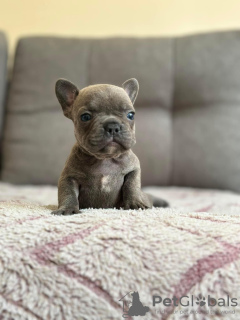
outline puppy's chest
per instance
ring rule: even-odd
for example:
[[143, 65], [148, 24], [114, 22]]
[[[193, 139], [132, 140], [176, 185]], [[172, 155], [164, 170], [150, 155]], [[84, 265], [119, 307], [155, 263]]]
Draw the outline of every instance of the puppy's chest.
[[118, 185], [121, 180], [120, 177], [116, 176], [108, 175], [104, 175], [100, 176], [97, 182], [98, 187], [101, 192], [109, 193], [117, 183]]
[[97, 191], [107, 193], [112, 192], [115, 188], [115, 190], [122, 186], [124, 179], [125, 172], [122, 166], [111, 162], [103, 162], [103, 163], [95, 165], [91, 167], [90, 173], [87, 178], [87, 185], [88, 185]]

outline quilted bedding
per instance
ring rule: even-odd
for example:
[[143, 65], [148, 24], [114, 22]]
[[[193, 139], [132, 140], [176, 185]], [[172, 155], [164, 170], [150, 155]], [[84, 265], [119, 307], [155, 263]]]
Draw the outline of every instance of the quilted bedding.
[[240, 319], [240, 195], [222, 191], [179, 188], [147, 188], [147, 191], [162, 197], [170, 202], [171, 208], [164, 209], [154, 208], [150, 210], [128, 211], [111, 209], [105, 210], [88, 209], [77, 215], [62, 217], [49, 214], [57, 202], [57, 190], [53, 187], [16, 186], [0, 183], [0, 319], [91, 319], [95, 320], [118, 319], [181, 319]]

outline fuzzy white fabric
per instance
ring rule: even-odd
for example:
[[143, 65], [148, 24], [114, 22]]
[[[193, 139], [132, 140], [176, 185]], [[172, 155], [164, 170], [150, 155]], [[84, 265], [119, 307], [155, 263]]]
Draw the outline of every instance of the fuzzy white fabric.
[[[240, 319], [240, 299], [239, 295], [240, 281], [240, 196], [234, 193], [209, 190], [201, 190], [181, 188], [148, 188], [147, 191], [162, 197], [170, 202], [172, 208], [162, 209], [154, 208], [150, 210], [128, 211], [111, 209], [105, 210], [84, 209], [82, 214], [64, 217], [54, 216], [50, 214], [57, 199], [56, 187], [15, 186], [0, 183], [0, 319], [84, 319], [91, 320], [122, 319], [123, 311], [121, 298], [131, 291], [138, 291], [142, 303], [150, 309], [144, 317], [128, 317], [128, 319], [175, 319]], [[152, 296], [156, 295], [167, 298], [186, 296], [198, 298], [200, 294], [208, 300], [208, 295], [217, 299], [237, 298], [238, 306], [200, 306], [195, 303], [193, 307], [152, 305]], [[130, 299], [128, 294], [125, 299]]]

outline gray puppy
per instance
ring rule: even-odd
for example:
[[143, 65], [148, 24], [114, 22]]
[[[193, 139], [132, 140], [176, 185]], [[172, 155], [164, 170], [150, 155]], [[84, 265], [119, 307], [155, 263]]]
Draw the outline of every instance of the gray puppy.
[[79, 209], [88, 208], [105, 208], [144, 209], [154, 206], [161, 207], [168, 206], [167, 202], [153, 197], [141, 191], [141, 173], [139, 160], [131, 149], [136, 142], [134, 118], [135, 110], [133, 106], [139, 90], [138, 80], [130, 79], [123, 83], [123, 88], [111, 85], [103, 84], [89, 86], [79, 91], [75, 85], [65, 79], [59, 79], [56, 83], [56, 95], [63, 110], [64, 115], [73, 121], [75, 137], [77, 141], [73, 148], [60, 177], [58, 185], [58, 194], [59, 208], [52, 214], [61, 215], [68, 215], [79, 213]]

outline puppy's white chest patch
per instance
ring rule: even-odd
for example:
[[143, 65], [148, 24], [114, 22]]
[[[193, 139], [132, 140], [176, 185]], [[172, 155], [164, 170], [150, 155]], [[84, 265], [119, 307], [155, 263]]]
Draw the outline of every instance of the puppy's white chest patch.
[[111, 190], [110, 186], [111, 176], [107, 175], [105, 177], [104, 175], [101, 179], [101, 190], [105, 192], [110, 192]]

